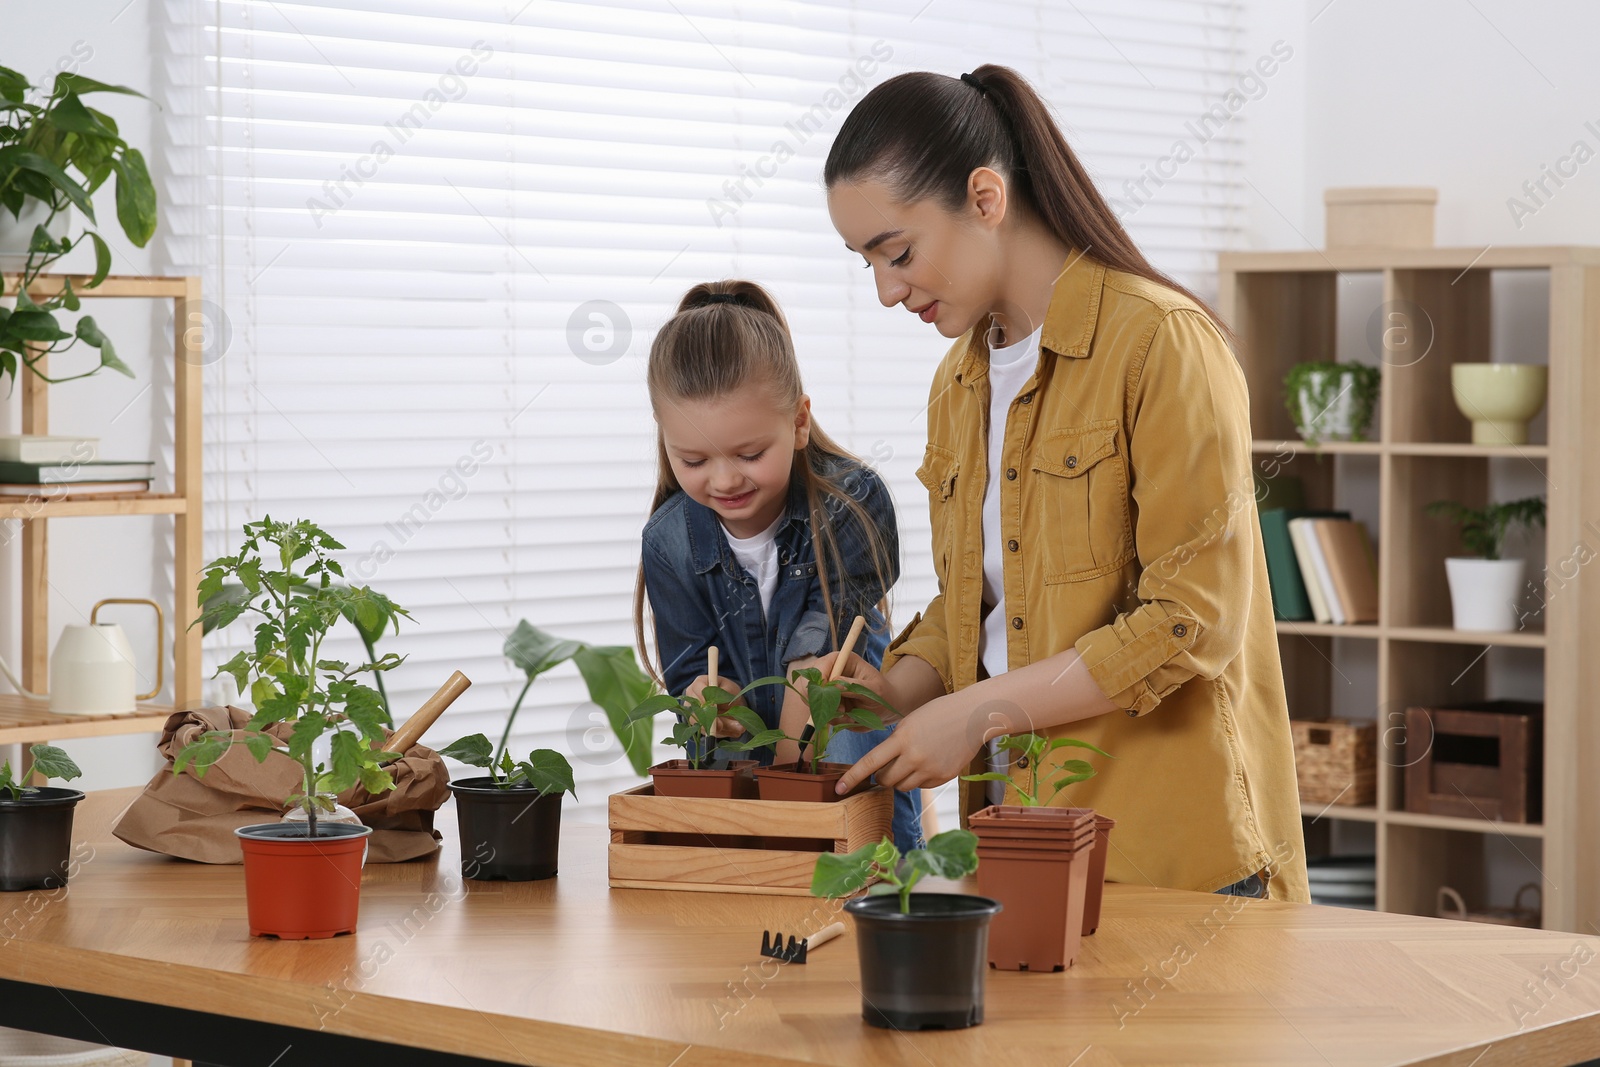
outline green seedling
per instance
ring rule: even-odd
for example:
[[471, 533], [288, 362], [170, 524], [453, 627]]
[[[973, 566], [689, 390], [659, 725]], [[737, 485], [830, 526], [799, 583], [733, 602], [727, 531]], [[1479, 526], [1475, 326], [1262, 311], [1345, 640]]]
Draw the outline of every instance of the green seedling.
[[[699, 698], [661, 694], [650, 696], [634, 707], [627, 717], [629, 723], [645, 721], [663, 712], [672, 711], [678, 716], [670, 735], [662, 739], [662, 743], [683, 748], [692, 769], [700, 769], [708, 751], [718, 758], [729, 752], [746, 751], [750, 746], [739, 746], [722, 742], [712, 734], [713, 726], [719, 714], [729, 715], [750, 729], [752, 722], [757, 730], [766, 730], [760, 719], [751, 709], [733, 705], [747, 693], [761, 685], [771, 683], [774, 679], [764, 679], [750, 683], [735, 694], [715, 685], [707, 685]], [[783, 737], [779, 732], [774, 741]]]
[[[1024, 806], [1047, 806], [1066, 787], [1093, 777], [1097, 772], [1086, 760], [1072, 759], [1063, 761], [1055, 770], [1061, 773], [1041, 785], [1039, 778], [1042, 761], [1047, 754], [1066, 747], [1087, 749], [1108, 758], [1115, 758], [1088, 742], [1067, 738], [1051, 739], [1032, 733], [1017, 735], [1003, 735], [996, 740], [997, 749], [1016, 753], [1012, 760], [1013, 773], [991, 772], [962, 776], [963, 781], [1002, 781], [1011, 783]], [[1014, 771], [1028, 771], [1026, 788], [1015, 779]], [[1048, 795], [1041, 795], [1044, 789], [1048, 789]]]
[[869, 895], [899, 894], [900, 913], [910, 912], [910, 896], [915, 885], [927, 874], [955, 880], [972, 874], [978, 867], [977, 836], [969, 831], [956, 829], [943, 832], [930, 839], [924, 848], [912, 850], [902, 856], [889, 837], [847, 854], [821, 853], [815, 865], [811, 889], [813, 896], [835, 898], [850, 895], [877, 879], [882, 880], [869, 889]]
[[[789, 680], [775, 675], [759, 679], [745, 689], [768, 685], [782, 685], [800, 695], [807, 703], [812, 734], [809, 740], [790, 737], [780, 730], [769, 728], [754, 712], [744, 708], [732, 708], [722, 712], [742, 724], [751, 736], [745, 740], [725, 746], [732, 751], [744, 751], [771, 746], [784, 739], [796, 741], [802, 749], [795, 769], [804, 762], [805, 748], [810, 747], [810, 771], [817, 774], [819, 763], [837, 730], [852, 725], [871, 730], [884, 729], [884, 723], [877, 713], [861, 707], [841, 712], [841, 705], [847, 695], [873, 702], [893, 714], [895, 709], [870, 688], [854, 681], [825, 679], [820, 668], [800, 668], [791, 673]], [[803, 689], [796, 683], [807, 682]]]
[[[32, 772], [48, 778], [71, 780], [81, 776], [81, 770], [64, 750], [45, 744], [35, 744], [29, 749], [33, 760]], [[9, 794], [11, 800], [20, 800], [24, 794], [34, 792], [34, 788], [14, 779], [10, 762], [6, 761], [0, 768], [0, 793]]]

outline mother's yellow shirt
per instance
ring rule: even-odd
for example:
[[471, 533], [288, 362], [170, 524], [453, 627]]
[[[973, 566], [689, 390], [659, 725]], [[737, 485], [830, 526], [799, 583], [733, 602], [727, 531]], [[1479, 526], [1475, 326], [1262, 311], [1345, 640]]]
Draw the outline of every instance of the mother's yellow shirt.
[[[1174, 290], [1078, 256], [1057, 282], [1042, 332], [1039, 365], [1009, 409], [999, 476], [1008, 663], [1013, 669], [1075, 647], [1090, 675], [1125, 714], [1116, 712], [1048, 731], [1093, 742], [1117, 758], [1100, 760], [1098, 777], [1068, 788], [1056, 802], [1092, 807], [1118, 820], [1106, 873], [1111, 880], [1210, 891], [1270, 867], [1272, 898], [1307, 900], [1302, 828], [1280, 658], [1253, 490], [1249, 404], [1244, 374], [1205, 311]], [[928, 448], [918, 475], [929, 491], [939, 595], [891, 645], [883, 666], [909, 654], [933, 664], [951, 693], [978, 681], [983, 556], [981, 507], [986, 487], [989, 413], [988, 354], [981, 328], [957, 341], [941, 364], [931, 389]], [[981, 804], [981, 790], [963, 782], [963, 813]], [[1065, 748], [1056, 759], [1084, 753]]]

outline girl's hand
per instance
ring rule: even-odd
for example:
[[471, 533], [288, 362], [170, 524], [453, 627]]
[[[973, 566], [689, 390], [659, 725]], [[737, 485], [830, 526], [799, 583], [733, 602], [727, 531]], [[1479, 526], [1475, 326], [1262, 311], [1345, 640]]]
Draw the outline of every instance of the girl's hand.
[[836, 791], [843, 795], [876, 772], [878, 784], [904, 791], [942, 786], [965, 772], [991, 732], [982, 706], [974, 706], [972, 700], [959, 693], [936, 698], [901, 720], [891, 736], [868, 752], [841, 778]]
[[[700, 675], [686, 688], [685, 695], [696, 700], [702, 699], [703, 690], [709, 686], [719, 687], [730, 693], [736, 693], [741, 687], [739, 683], [721, 676], [713, 679], [706, 675]], [[745, 733], [744, 727], [731, 717], [719, 714], [712, 725], [711, 736], [721, 739], [737, 739]]]
[[[851, 681], [871, 689], [897, 710], [892, 712], [877, 702], [846, 693], [841, 704], [844, 710], [866, 710], [877, 714], [887, 727], [903, 717], [887, 676], [869, 664], [857, 654], [852, 652], [840, 680]], [[839, 653], [835, 652], [821, 657], [815, 664], [825, 678], [829, 677]], [[840, 717], [831, 724], [839, 728], [863, 731], [867, 729], [849, 718]]]

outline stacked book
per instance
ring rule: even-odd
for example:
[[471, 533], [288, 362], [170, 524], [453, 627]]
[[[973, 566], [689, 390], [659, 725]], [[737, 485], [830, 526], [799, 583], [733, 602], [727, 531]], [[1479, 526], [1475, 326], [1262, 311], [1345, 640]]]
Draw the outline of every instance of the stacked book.
[[1275, 618], [1288, 621], [1311, 621], [1342, 624], [1376, 622], [1378, 618], [1377, 562], [1365, 524], [1352, 520], [1348, 512], [1271, 507], [1259, 512]]
[[146, 461], [113, 461], [98, 458], [97, 438], [36, 435], [0, 435], [0, 497], [22, 497], [34, 499], [52, 499], [63, 496], [95, 496], [147, 492], [154, 474], [154, 463]]

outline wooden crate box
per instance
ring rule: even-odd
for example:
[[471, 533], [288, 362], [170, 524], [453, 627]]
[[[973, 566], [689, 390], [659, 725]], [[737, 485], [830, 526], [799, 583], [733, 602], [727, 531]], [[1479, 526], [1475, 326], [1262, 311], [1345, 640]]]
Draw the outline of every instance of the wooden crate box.
[[1300, 799], [1303, 804], [1361, 806], [1374, 804], [1376, 794], [1376, 723], [1331, 719], [1324, 721], [1291, 720], [1291, 725]]
[[1542, 809], [1543, 704], [1538, 702], [1500, 700], [1458, 705], [1452, 708], [1409, 707], [1406, 712], [1407, 744], [1427, 744], [1426, 754], [1405, 769], [1405, 810], [1413, 812], [1520, 823], [1540, 821]]
[[848, 853], [891, 834], [892, 790], [879, 786], [834, 803], [820, 803], [668, 797], [655, 795], [653, 785], [646, 784], [609, 797], [609, 885], [613, 887], [808, 896], [816, 859], [820, 852]]

